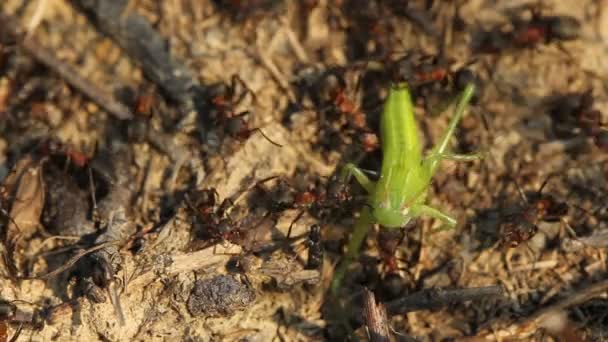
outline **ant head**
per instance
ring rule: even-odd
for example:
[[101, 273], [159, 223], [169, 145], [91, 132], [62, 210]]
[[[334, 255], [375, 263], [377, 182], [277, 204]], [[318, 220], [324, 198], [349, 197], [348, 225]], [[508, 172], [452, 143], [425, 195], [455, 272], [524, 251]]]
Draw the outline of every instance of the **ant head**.
[[346, 82], [343, 75], [344, 71], [337, 69], [332, 69], [322, 75], [316, 85], [316, 91], [319, 95], [318, 99], [320, 103], [324, 103], [331, 102], [346, 89]]
[[218, 83], [208, 87], [206, 90], [208, 98], [213, 102], [220, 98], [225, 98], [230, 92], [230, 87], [227, 85], [223, 83]]
[[412, 61], [410, 55], [405, 56], [400, 58], [393, 63], [390, 68], [391, 81], [397, 84], [403, 82], [407, 82], [413, 79], [415, 72], [415, 68]]
[[579, 21], [573, 17], [567, 16], [558, 16], [546, 19], [548, 20], [547, 26], [548, 24], [549, 31], [552, 37], [562, 40], [571, 40], [579, 38], [581, 30], [581, 25]]
[[93, 269], [92, 277], [95, 284], [105, 289], [114, 278], [114, 272], [111, 265], [104, 259], [97, 259]]
[[454, 78], [454, 85], [457, 90], [461, 91], [465, 89], [468, 84], [474, 84], [476, 90], [474, 95], [473, 100], [474, 101], [478, 100], [480, 96], [481, 84], [479, 77], [475, 74], [471, 68], [466, 67], [462, 67], [455, 73]]
[[310, 236], [318, 240], [319, 236], [320, 238], [321, 230], [321, 226], [318, 224], [314, 224], [310, 226]]
[[[293, 204], [295, 200], [294, 195], [290, 188], [284, 186], [278, 185], [273, 193], [273, 198], [274, 198], [273, 202], [275, 202], [277, 207], [288, 207]], [[278, 184], [283, 184], [282, 182]]]
[[10, 302], [5, 300], [0, 300], [0, 320], [8, 319], [9, 318], [13, 316], [16, 312], [16, 306]]
[[209, 189], [198, 190], [195, 192], [196, 198], [196, 203], [198, 207], [205, 206], [215, 206], [215, 205], [219, 199], [219, 195], [216, 189], [215, 188], [211, 188]]
[[224, 236], [234, 230], [234, 223], [229, 219], [222, 219], [216, 227], [217, 231], [219, 235]]
[[601, 149], [603, 151], [608, 151], [608, 131], [606, 130], [601, 130], [595, 137], [594, 135], [594, 140], [597, 147]]
[[241, 116], [237, 116], [229, 119], [226, 124], [226, 130], [229, 135], [233, 137], [237, 137], [248, 138], [244, 135], [249, 131], [247, 124]]

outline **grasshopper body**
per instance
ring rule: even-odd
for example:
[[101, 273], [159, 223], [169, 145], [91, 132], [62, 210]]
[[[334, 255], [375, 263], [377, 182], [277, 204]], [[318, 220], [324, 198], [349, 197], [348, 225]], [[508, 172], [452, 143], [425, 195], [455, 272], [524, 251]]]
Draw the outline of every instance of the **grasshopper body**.
[[365, 207], [356, 222], [348, 247], [346, 257], [341, 266], [336, 272], [332, 286], [333, 290], [337, 290], [346, 267], [356, 255], [370, 226], [376, 224], [389, 228], [398, 228], [403, 227], [414, 218], [424, 215], [442, 220], [449, 227], [455, 227], [458, 221], [437, 209], [425, 204], [429, 186], [441, 160], [446, 159], [458, 161], [468, 161], [480, 159], [480, 154], [465, 155], [448, 153], [448, 145], [458, 123], [464, 114], [464, 110], [474, 93], [474, 85], [468, 85], [460, 97], [456, 107], [454, 116], [439, 142], [425, 158], [423, 154], [417, 124], [415, 120], [412, 101], [407, 85], [399, 84], [391, 89], [386, 101], [381, 120], [381, 135], [383, 154], [382, 166], [379, 180], [375, 182], [369, 179], [362, 170], [358, 169], [354, 164], [346, 164], [341, 175], [344, 181], [348, 181], [353, 175], [368, 193], [368, 207]]

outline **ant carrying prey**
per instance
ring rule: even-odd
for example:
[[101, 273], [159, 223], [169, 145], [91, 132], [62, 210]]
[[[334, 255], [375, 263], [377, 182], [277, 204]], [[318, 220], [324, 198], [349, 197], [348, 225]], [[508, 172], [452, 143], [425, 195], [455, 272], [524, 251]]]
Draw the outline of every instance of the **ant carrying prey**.
[[516, 183], [523, 205], [518, 212], [506, 216], [500, 228], [501, 236], [500, 244], [512, 248], [517, 247], [520, 243], [528, 241], [533, 238], [538, 231], [538, 225], [541, 221], [546, 222], [556, 222], [562, 220], [568, 213], [569, 208], [567, 204], [556, 200], [553, 196], [541, 193], [553, 175], [546, 178], [534, 195], [529, 198], [523, 191], [520, 186]]

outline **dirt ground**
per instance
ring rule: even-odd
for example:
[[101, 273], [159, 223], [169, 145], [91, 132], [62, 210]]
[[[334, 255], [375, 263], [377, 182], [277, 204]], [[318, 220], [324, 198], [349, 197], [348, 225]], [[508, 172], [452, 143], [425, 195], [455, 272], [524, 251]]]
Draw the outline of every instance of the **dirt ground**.
[[[163, 69], [163, 54], [138, 56], [84, 13], [84, 4], [98, 1], [4, 0], [0, 5], [0, 173], [4, 264], [0, 272], [0, 342], [18, 334], [17, 341], [120, 341], [145, 340], [222, 341], [289, 341], [369, 339], [368, 330], [361, 320], [363, 288], [371, 290], [379, 301], [389, 303], [425, 289], [453, 289], [500, 285], [503, 293], [470, 301], [453, 299], [440, 305], [388, 315], [391, 340], [450, 341], [608, 341], [606, 246], [608, 239], [608, 4], [606, 0], [552, 1], [547, 2], [470, 0], [432, 1], [307, 1], [113, 0], [106, 3], [125, 3], [124, 11], [110, 20], [136, 16], [149, 22], [180, 71], [154, 79], [149, 70]], [[444, 81], [413, 83], [418, 123], [426, 149], [434, 145], [445, 129], [453, 111], [445, 106], [458, 92], [456, 72], [466, 67], [478, 77], [478, 92], [452, 143], [453, 151], [483, 153], [484, 159], [471, 162], [444, 162], [430, 187], [429, 203], [458, 219], [458, 228], [440, 231], [441, 222], [424, 217], [402, 231], [388, 233], [380, 226], [371, 230], [358, 260], [349, 268], [340, 298], [332, 298], [328, 287], [358, 213], [365, 205], [356, 200], [365, 193], [354, 182], [348, 187], [353, 199], [320, 198], [321, 189], [331, 189], [332, 177], [348, 161], [370, 170], [380, 170], [381, 149], [374, 145], [383, 101], [400, 57], [411, 56], [414, 78], [430, 60], [414, 56], [438, 56]], [[540, 10], [540, 16], [572, 16], [581, 24], [576, 36], [566, 40], [551, 23], [533, 15], [531, 8]], [[97, 95], [89, 94], [57, 68], [67, 64]], [[45, 50], [56, 58], [50, 66], [35, 52]], [[316, 205], [302, 205], [302, 195], [317, 195]], [[107, 280], [98, 267], [104, 263], [115, 271]], [[517, 33], [536, 19], [541, 29]], [[312, 262], [320, 245], [324, 253], [320, 266]], [[312, 224], [320, 225], [320, 241], [310, 233]], [[187, 92], [172, 79], [187, 79]], [[238, 75], [232, 99], [228, 88]], [[99, 221], [93, 215], [93, 202], [98, 204]], [[110, 300], [115, 289], [120, 303]]]

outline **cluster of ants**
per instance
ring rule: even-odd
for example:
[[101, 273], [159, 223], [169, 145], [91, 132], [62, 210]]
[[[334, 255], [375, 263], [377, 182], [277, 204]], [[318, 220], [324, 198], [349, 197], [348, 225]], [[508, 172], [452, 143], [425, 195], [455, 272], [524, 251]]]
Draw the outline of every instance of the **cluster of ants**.
[[[451, 96], [460, 93], [466, 84], [476, 83], [481, 90], [481, 81], [469, 64], [456, 67], [442, 56], [409, 53], [397, 59], [385, 57], [378, 64], [367, 60], [352, 67], [335, 68], [322, 73], [308, 88], [322, 126], [334, 124], [336, 131], [355, 137], [364, 152], [373, 152], [379, 148], [375, 118], [360, 102], [357, 92], [365, 77], [361, 77], [353, 89], [346, 80], [346, 74], [354, 69], [379, 74], [382, 82], [406, 82], [411, 85], [413, 93], [421, 97], [425, 94], [440, 91]], [[293, 225], [307, 212], [324, 220], [340, 211], [345, 212], [361, 206], [347, 185], [334, 178], [300, 192], [280, 178], [271, 177], [258, 182], [254, 188], [267, 198], [267, 216], [274, 217], [287, 210], [299, 210], [285, 237], [290, 238]], [[510, 30], [497, 27], [481, 34], [477, 52], [497, 54], [510, 49], [527, 48], [557, 41], [564, 41], [578, 38], [581, 24], [570, 16], [544, 16], [534, 9], [531, 18], [526, 20], [514, 19]], [[207, 88], [207, 111], [203, 126], [210, 126], [224, 137], [245, 141], [255, 133], [259, 133], [271, 143], [280, 147], [258, 127], [252, 127], [247, 119], [251, 112], [236, 110], [249, 93], [255, 102], [255, 95], [238, 75], [234, 75], [228, 83]], [[225, 240], [244, 246], [252, 226], [244, 220], [235, 219], [230, 213], [235, 204], [229, 197], [221, 201], [215, 188], [190, 191], [185, 197], [185, 201], [201, 228], [198, 237], [210, 245]], [[537, 233], [539, 222], [553, 222], [561, 220], [568, 214], [568, 205], [552, 196], [542, 193], [550, 178], [547, 178], [533, 196], [528, 196], [518, 187], [522, 200], [522, 206], [517, 212], [508, 216], [501, 225], [501, 245], [515, 247], [529, 240]], [[602, 126], [601, 113], [593, 109], [593, 97], [591, 91], [580, 94], [568, 94], [549, 111], [557, 130], [574, 126], [592, 139], [599, 148], [608, 149], [608, 131]], [[35, 311], [31, 317], [24, 318], [13, 302], [0, 301], [0, 324], [12, 323], [39, 325], [65, 306]], [[308, 235], [309, 255], [306, 268], [319, 268], [323, 260], [322, 225], [312, 225]], [[403, 238], [403, 236], [378, 242], [389, 274], [397, 274], [398, 268], [395, 251]], [[48, 144], [42, 147], [47, 153], [64, 155], [80, 168], [90, 161], [87, 156], [62, 145]], [[134, 110], [138, 114], [150, 113], [153, 104], [153, 96], [143, 95], [137, 99]], [[216, 1], [222, 6], [227, 6], [235, 13], [244, 13], [231, 9], [245, 2], [237, 1]], [[277, 185], [269, 190], [264, 184], [277, 179]], [[372, 24], [375, 35], [388, 34]], [[307, 8], [317, 6], [317, 1], [306, 1]], [[255, 4], [264, 3], [258, 1], [248, 7], [246, 11], [255, 11]], [[419, 17], [419, 22], [424, 22], [425, 17]], [[3, 330], [0, 325], [0, 338]], [[19, 336], [19, 330], [13, 339]]]
[[[324, 185], [319, 185], [303, 191], [298, 191], [284, 179], [274, 176], [257, 182], [250, 190], [257, 191], [256, 198], [262, 198], [259, 202], [263, 202], [267, 210], [265, 217], [275, 217], [287, 210], [297, 210], [298, 214], [291, 223], [284, 239], [288, 241], [291, 237], [293, 225], [307, 212], [317, 216], [324, 217], [346, 208], [351, 208], [355, 200], [345, 184], [333, 177]], [[228, 197], [221, 201], [215, 188], [199, 190], [193, 190], [186, 194], [185, 201], [188, 207], [196, 218], [196, 223], [200, 224], [198, 238], [209, 244], [225, 241], [240, 245], [247, 250], [252, 248], [253, 242], [248, 237], [255, 229], [247, 219], [237, 220], [230, 214], [236, 203], [245, 193], [241, 194], [235, 201]], [[323, 250], [321, 238], [321, 227], [317, 225], [312, 225], [308, 235], [309, 253], [307, 267], [311, 269], [319, 267], [323, 258]], [[269, 182], [276, 180], [277, 185], [271, 189], [264, 185]]]
[[[359, 78], [354, 86], [347, 81], [347, 74], [353, 70], [379, 74], [384, 86], [389, 82], [407, 82], [418, 97], [439, 91], [450, 96], [456, 96], [469, 82], [478, 85], [474, 101], [481, 97], [481, 80], [469, 63], [456, 67], [442, 56], [408, 53], [396, 59], [388, 57], [382, 58], [379, 63], [367, 61], [344, 67], [336, 67], [321, 73], [313, 82], [305, 85], [319, 116], [319, 125], [334, 126], [332, 131], [351, 135], [364, 152], [373, 152], [379, 149], [376, 115], [369, 115], [370, 110], [362, 106], [359, 96], [361, 83], [369, 81], [364, 76]], [[532, 48], [545, 44], [576, 39], [580, 36], [580, 22], [571, 16], [549, 16], [541, 14], [537, 8], [530, 8], [531, 17], [527, 19], [513, 17], [510, 30], [500, 26], [481, 33], [475, 52], [496, 54], [515, 49]], [[537, 224], [542, 221], [553, 222], [563, 219], [568, 213], [568, 204], [542, 192], [547, 182], [545, 181], [535, 195], [527, 197], [521, 190], [522, 202], [521, 210], [506, 217], [501, 225], [501, 245], [515, 247], [533, 237], [538, 230]], [[236, 91], [238, 85], [252, 93], [238, 76], [233, 76], [230, 85], [217, 86], [210, 91], [211, 120], [229, 136], [245, 141], [253, 132], [259, 132], [276, 146], [259, 128], [250, 128], [244, 118], [249, 112], [236, 112], [234, 108], [241, 102], [245, 95]], [[602, 125], [600, 112], [593, 110], [593, 98], [590, 91], [582, 94], [568, 94], [549, 111], [555, 125], [569, 123], [591, 137], [598, 147], [605, 149], [608, 145], [608, 134]], [[231, 202], [227, 199], [220, 203], [214, 188], [199, 191], [189, 205], [207, 227], [208, 237], [215, 241], [220, 240], [239, 241], [245, 233], [240, 224], [229, 216]], [[270, 210], [273, 214], [288, 209], [307, 210], [311, 212], [330, 211], [352, 200], [344, 191], [337, 195], [329, 189], [320, 190], [317, 186], [314, 190], [298, 193], [292, 198], [273, 203]], [[396, 249], [387, 247], [385, 261], [390, 272], [396, 272], [396, 261], [390, 252]], [[311, 236], [319, 237], [317, 226]], [[380, 33], [371, 31], [372, 36]], [[379, 107], [378, 102], [371, 107]]]

